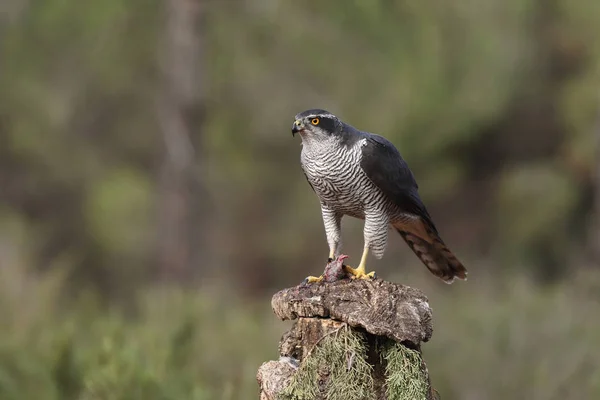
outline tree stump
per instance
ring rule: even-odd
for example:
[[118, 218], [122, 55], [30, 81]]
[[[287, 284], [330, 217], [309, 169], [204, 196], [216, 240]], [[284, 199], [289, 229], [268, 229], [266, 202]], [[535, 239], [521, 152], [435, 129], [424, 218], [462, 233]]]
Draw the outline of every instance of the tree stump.
[[260, 400], [310, 399], [345, 400], [371, 399], [376, 400], [415, 400], [436, 398], [430, 384], [427, 368], [421, 356], [420, 345], [430, 339], [432, 334], [432, 314], [426, 297], [419, 290], [377, 279], [369, 280], [344, 279], [331, 282], [304, 284], [277, 292], [272, 299], [272, 309], [281, 320], [296, 320], [291, 329], [283, 335], [279, 346], [280, 360], [265, 362], [258, 370], [257, 378], [260, 388]]

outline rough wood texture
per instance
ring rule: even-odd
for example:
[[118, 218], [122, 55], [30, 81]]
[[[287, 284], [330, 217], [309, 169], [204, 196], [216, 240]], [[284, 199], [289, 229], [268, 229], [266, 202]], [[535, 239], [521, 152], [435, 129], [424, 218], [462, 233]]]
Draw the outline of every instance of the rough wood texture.
[[280, 356], [285, 357], [289, 357], [298, 360], [302, 360], [318, 342], [329, 334], [338, 330], [345, 324], [342, 322], [330, 319], [322, 319], [315, 323], [315, 318], [299, 318], [292, 328], [288, 332], [284, 333], [280, 342], [279, 347]]
[[[279, 347], [280, 357], [279, 361], [269, 361], [260, 367], [257, 377], [261, 390], [261, 400], [275, 400], [289, 384], [299, 366], [321, 342], [324, 338], [347, 325], [361, 332], [366, 332], [368, 363], [372, 365], [373, 389], [377, 400], [386, 400], [385, 363], [375, 344], [379, 338], [385, 337], [404, 344], [410, 348], [420, 351], [420, 343], [429, 340], [432, 334], [432, 314], [426, 297], [419, 290], [377, 279], [371, 280], [354, 280], [344, 279], [339, 281], [304, 284], [277, 292], [272, 299], [272, 306], [275, 313], [281, 320], [297, 320], [292, 328], [283, 334]], [[322, 388], [328, 380], [327, 374], [319, 375], [318, 383], [320, 395], [316, 399], [326, 399]], [[428, 383], [429, 392], [426, 398], [430, 399], [434, 398], [433, 391]], [[427, 370], [423, 362], [422, 368], [428, 381]]]
[[359, 327], [374, 335], [388, 337], [399, 342], [409, 342], [415, 345], [430, 340], [432, 333], [432, 314], [426, 296], [417, 289], [384, 281], [379, 279], [372, 280], [342, 280], [335, 282], [303, 285], [283, 290], [275, 294], [272, 299], [272, 307], [276, 315], [283, 320], [291, 320], [301, 317], [326, 317], [347, 323], [352, 327]]
[[282, 359], [278, 361], [270, 361], [263, 364], [259, 369], [257, 376], [257, 380], [261, 388], [260, 396], [260, 400], [277, 400], [277, 397], [290, 382], [297, 366], [288, 360]]

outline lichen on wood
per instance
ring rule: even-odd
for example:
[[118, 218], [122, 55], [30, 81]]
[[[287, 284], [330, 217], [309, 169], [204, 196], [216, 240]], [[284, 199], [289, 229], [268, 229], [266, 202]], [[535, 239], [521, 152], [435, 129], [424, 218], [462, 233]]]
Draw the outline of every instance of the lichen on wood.
[[386, 369], [386, 393], [389, 400], [426, 399], [430, 390], [430, 386], [426, 368], [419, 351], [411, 349], [399, 343], [387, 341], [381, 353], [385, 359]]
[[348, 325], [344, 324], [339, 329], [324, 336], [306, 356], [291, 380], [290, 384], [280, 395], [279, 400], [312, 400], [324, 395], [331, 400], [369, 400], [375, 398], [373, 391], [372, 367], [367, 361], [367, 344], [365, 338], [360, 334], [350, 329]]

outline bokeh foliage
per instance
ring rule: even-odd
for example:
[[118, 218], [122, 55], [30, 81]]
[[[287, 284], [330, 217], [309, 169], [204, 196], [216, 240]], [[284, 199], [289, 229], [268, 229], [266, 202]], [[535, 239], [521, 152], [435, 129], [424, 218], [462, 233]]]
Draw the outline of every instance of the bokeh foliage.
[[[0, 7], [0, 302], [1, 327], [0, 398], [146, 398], [245, 399], [255, 394], [254, 371], [261, 361], [275, 356], [275, 344], [281, 329], [268, 313], [268, 297], [274, 288], [299, 283], [306, 275], [318, 273], [327, 250], [317, 202], [298, 167], [298, 138], [291, 139], [289, 129], [294, 114], [308, 108], [325, 107], [359, 128], [383, 134], [396, 143], [418, 177], [421, 193], [446, 241], [468, 265], [471, 275], [467, 285], [448, 288], [437, 285], [396, 236], [392, 236], [385, 259], [371, 263], [381, 276], [422, 287], [432, 299], [437, 333], [423, 349], [434, 383], [444, 398], [550, 398], [554, 395], [575, 399], [599, 397], [599, 377], [590, 366], [600, 362], [596, 331], [597, 279], [576, 279], [591, 226], [600, 76], [600, 4], [597, 0], [339, 1], [204, 0], [203, 127], [193, 138], [203, 190], [191, 187], [195, 208], [208, 210], [189, 218], [191, 241], [207, 241], [192, 258], [200, 290], [157, 289], [157, 253], [160, 237], [160, 174], [165, 152], [157, 108], [161, 87], [160, 47], [164, 41], [165, 8], [162, 1], [90, 0], [86, 2], [7, 0]], [[344, 231], [345, 249], [355, 260], [362, 246], [361, 225], [349, 220]]]
[[[523, 262], [532, 267], [563, 272], [572, 252], [581, 250], [587, 230], [594, 155], [593, 129], [598, 113], [597, 84], [600, 80], [600, 50], [595, 42], [597, 5], [594, 1], [485, 0], [475, 7], [464, 1], [350, 2], [341, 11], [339, 2], [291, 4], [233, 1], [206, 2], [204, 68], [205, 122], [194, 143], [206, 168], [201, 169], [208, 199], [195, 199], [199, 207], [209, 208], [214, 218], [190, 223], [211, 232], [212, 265], [202, 265], [203, 257], [194, 259], [205, 270], [226, 265], [253, 266], [270, 277], [266, 285], [282, 282], [276, 267], [282, 263], [298, 273], [306, 258], [306, 248], [323, 248], [321, 220], [314, 210], [316, 202], [298, 168], [298, 144], [289, 137], [289, 123], [296, 111], [318, 106], [330, 109], [358, 127], [385, 134], [397, 144], [421, 183], [421, 193], [453, 247], [473, 258], [492, 256], [500, 262]], [[65, 257], [79, 279], [102, 278], [106, 287], [118, 285], [126, 263], [130, 279], [143, 279], [154, 259], [158, 180], [164, 147], [156, 114], [160, 82], [159, 56], [164, 12], [160, 2], [90, 1], [75, 7], [67, 1], [23, 2], [12, 0], [15, 15], [3, 22], [0, 121], [2, 201], [8, 211], [43, 233], [32, 238], [26, 250], [36, 252], [41, 268]], [[264, 282], [250, 282], [255, 289], [264, 288]], [[554, 248], [550, 257], [539, 249]]]
[[[1, 275], [0, 308], [4, 320], [0, 328], [0, 399], [20, 399], [157, 399], [241, 400], [259, 396], [255, 377], [257, 368], [264, 361], [278, 358], [277, 343], [286, 326], [276, 322], [267, 301], [244, 301], [234, 293], [216, 289], [199, 291], [164, 289], [148, 289], [138, 295], [134, 306], [128, 310], [101, 307], [94, 298], [84, 296], [69, 302], [62, 301], [60, 277], [23, 276], [19, 271], [3, 270]], [[597, 318], [600, 282], [598, 274], [583, 274], [559, 284], [543, 288], [531, 280], [520, 277], [505, 279], [489, 276], [471, 280], [469, 286], [441, 289], [428, 279], [416, 279], [417, 285], [428, 293], [434, 314], [434, 333], [431, 341], [423, 345], [424, 356], [435, 389], [446, 399], [480, 398], [501, 399], [516, 397], [542, 400], [559, 396], [566, 399], [592, 399], [600, 396], [600, 377], [596, 368], [600, 355], [600, 324]]]

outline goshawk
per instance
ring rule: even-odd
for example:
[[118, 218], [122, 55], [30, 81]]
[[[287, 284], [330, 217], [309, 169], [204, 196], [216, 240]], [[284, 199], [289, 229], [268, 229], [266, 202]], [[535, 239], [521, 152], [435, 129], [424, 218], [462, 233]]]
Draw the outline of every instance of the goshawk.
[[[410, 169], [394, 145], [382, 136], [358, 130], [325, 110], [311, 109], [296, 115], [291, 134], [299, 133], [302, 140], [301, 163], [305, 176], [320, 200], [323, 220], [330, 251], [329, 258], [334, 259], [338, 254], [341, 244], [341, 218], [346, 215], [364, 220], [364, 249], [357, 269], [346, 267], [354, 278], [373, 278], [374, 272], [366, 273], [366, 259], [371, 251], [376, 258], [382, 258], [386, 247], [389, 224], [395, 228], [418, 257], [434, 275], [450, 284], [455, 278], [466, 279], [467, 273], [465, 268], [444, 243], [418, 193], [418, 186]], [[322, 281], [322, 277], [307, 277], [309, 282]]]

